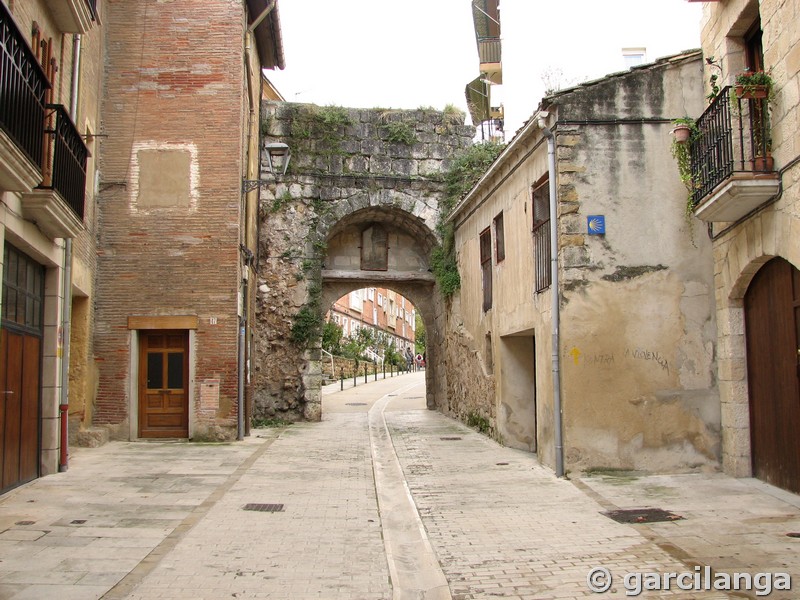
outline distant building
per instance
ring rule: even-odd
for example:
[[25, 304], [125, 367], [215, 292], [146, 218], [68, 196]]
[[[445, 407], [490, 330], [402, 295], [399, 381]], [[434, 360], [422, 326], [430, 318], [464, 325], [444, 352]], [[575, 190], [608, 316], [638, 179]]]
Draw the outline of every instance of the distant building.
[[415, 354], [416, 309], [409, 300], [389, 289], [372, 287], [356, 290], [338, 299], [327, 314], [326, 319], [341, 326], [344, 336], [354, 337], [360, 328], [371, 328], [375, 334], [381, 333], [385, 336], [386, 342], [405, 355], [408, 350]]

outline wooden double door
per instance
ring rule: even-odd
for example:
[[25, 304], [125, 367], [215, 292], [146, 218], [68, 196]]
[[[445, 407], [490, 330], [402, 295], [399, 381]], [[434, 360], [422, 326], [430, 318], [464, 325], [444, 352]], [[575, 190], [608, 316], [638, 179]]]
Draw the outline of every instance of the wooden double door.
[[188, 438], [188, 420], [189, 412], [188, 399], [189, 333], [184, 330], [158, 330], [156, 331], [141, 331], [139, 336], [140, 350], [138, 423], [139, 438]]
[[41, 382], [44, 290], [45, 268], [7, 242], [3, 248], [2, 283], [2, 317], [0, 321], [0, 493], [39, 477]]
[[752, 457], [753, 472], [756, 477], [779, 487], [795, 492], [800, 492], [800, 271], [784, 259], [776, 257], [762, 267], [751, 283], [745, 296], [745, 312]]

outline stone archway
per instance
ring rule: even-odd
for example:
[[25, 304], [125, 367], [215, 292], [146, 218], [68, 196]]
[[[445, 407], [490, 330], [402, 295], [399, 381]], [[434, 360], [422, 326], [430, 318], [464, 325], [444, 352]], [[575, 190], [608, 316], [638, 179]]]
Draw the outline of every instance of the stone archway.
[[[340, 296], [363, 287], [386, 287], [412, 300], [423, 317], [428, 335], [427, 406], [445, 406], [446, 383], [443, 351], [445, 320], [443, 302], [429, 268], [431, 251], [440, 243], [435, 233], [439, 215], [439, 201], [445, 191], [442, 174], [449, 168], [451, 160], [471, 143], [474, 128], [463, 125], [463, 117], [432, 110], [398, 111], [349, 109], [266, 102], [262, 111], [268, 131], [267, 141], [285, 142], [292, 150], [290, 173], [276, 176], [260, 189], [258, 273], [255, 302], [256, 324], [253, 373], [253, 401], [255, 416], [316, 420], [321, 419], [321, 314]], [[398, 142], [390, 133], [400, 128], [408, 130], [407, 142]]]
[[[366, 287], [383, 287], [388, 288], [409, 299], [421, 314], [427, 333], [426, 401], [429, 409], [435, 409], [437, 395], [444, 393], [443, 336], [443, 303], [430, 270], [430, 252], [438, 242], [432, 230], [424, 220], [425, 210], [419, 216], [396, 206], [366, 206], [349, 213], [331, 226], [326, 239], [327, 251], [321, 275], [322, 286], [321, 305], [324, 309], [348, 292]], [[380, 254], [365, 246], [372, 243], [382, 252], [383, 238], [376, 240], [368, 234], [378, 227], [385, 234], [387, 259], [384, 267], [364, 262], [364, 257]]]

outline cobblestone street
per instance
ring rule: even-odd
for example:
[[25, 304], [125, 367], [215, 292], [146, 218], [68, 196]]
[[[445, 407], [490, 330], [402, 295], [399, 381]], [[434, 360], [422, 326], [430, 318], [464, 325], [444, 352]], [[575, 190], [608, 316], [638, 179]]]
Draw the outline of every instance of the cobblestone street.
[[[500, 598], [546, 599], [628, 597], [635, 579], [623, 580], [625, 573], [702, 573], [706, 565], [715, 573], [789, 573], [795, 586], [800, 579], [799, 540], [786, 535], [800, 530], [800, 498], [753, 480], [737, 480], [718, 474], [642, 476], [615, 472], [558, 480], [531, 455], [504, 447], [451, 419], [425, 409], [424, 373], [416, 373], [343, 390], [328, 388], [323, 400], [324, 421], [256, 431], [242, 443], [208, 444], [173, 442], [110, 443], [100, 448], [76, 450], [68, 472], [40, 479], [0, 497], [0, 599], [277, 598], [281, 599]], [[668, 510], [684, 519], [651, 524], [621, 524], [600, 513], [611, 510], [643, 507]], [[644, 591], [640, 597], [755, 598], [757, 591], [682, 591], [672, 579], [670, 591]], [[586, 583], [591, 568], [603, 566], [615, 577], [609, 592], [594, 595]], [[796, 592], [777, 590], [769, 598], [797, 598]]]

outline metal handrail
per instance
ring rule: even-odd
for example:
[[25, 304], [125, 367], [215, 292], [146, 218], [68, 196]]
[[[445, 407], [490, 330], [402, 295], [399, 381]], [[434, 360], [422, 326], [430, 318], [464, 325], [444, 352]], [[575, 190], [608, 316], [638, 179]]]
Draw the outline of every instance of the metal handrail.
[[84, 216], [87, 159], [89, 154], [81, 136], [63, 105], [55, 104], [48, 104], [47, 109], [52, 112], [47, 117], [52, 126], [44, 131], [52, 139], [48, 146], [47, 159], [44, 169], [45, 179], [39, 188], [55, 190], [81, 221]]
[[45, 110], [45, 93], [51, 86], [46, 75], [4, 3], [0, 2], [0, 128], [15, 141], [18, 146], [37, 167], [42, 165]]

